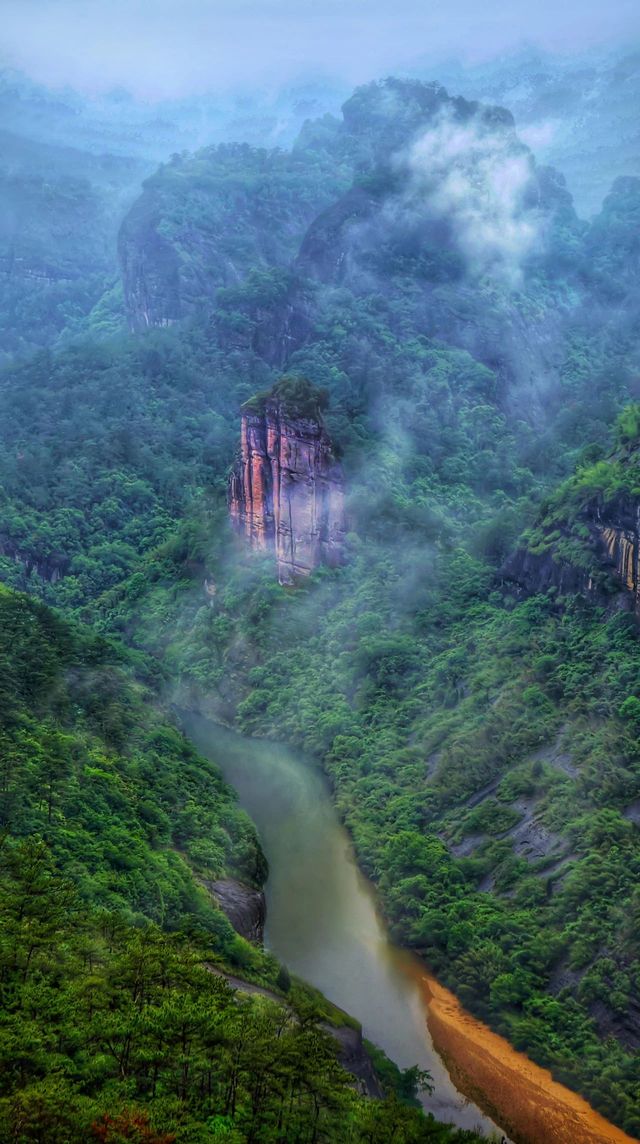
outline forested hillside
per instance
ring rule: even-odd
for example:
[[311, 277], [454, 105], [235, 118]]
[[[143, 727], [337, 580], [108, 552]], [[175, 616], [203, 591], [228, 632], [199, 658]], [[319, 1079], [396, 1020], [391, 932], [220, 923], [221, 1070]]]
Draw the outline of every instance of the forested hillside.
[[[387, 1061], [385, 1077], [392, 1090], [385, 1102], [356, 1096], [352, 1079], [339, 1064], [330, 1023], [346, 1019], [303, 985], [292, 983], [273, 957], [238, 937], [205, 887], [227, 872], [260, 886], [266, 871], [254, 830], [214, 766], [202, 759], [156, 709], [149, 689], [132, 675], [132, 665], [99, 637], [69, 625], [45, 607], [3, 588], [0, 597], [2, 758], [0, 864], [0, 987], [3, 1002], [0, 1020], [0, 1133], [3, 1139], [43, 1144], [131, 1140], [143, 1142], [284, 1140], [386, 1141], [394, 1131], [399, 1141], [473, 1141], [473, 1133], [453, 1133], [394, 1096], [393, 1085], [406, 1096], [408, 1083]], [[228, 969], [260, 983], [255, 992], [239, 992], [227, 982]]]
[[[183, 706], [210, 712], [254, 735], [288, 739], [316, 756], [330, 776], [337, 804], [399, 940], [418, 951], [470, 1008], [630, 1133], [639, 1133], [638, 846], [640, 662], [635, 604], [599, 541], [599, 525], [628, 531], [628, 517], [607, 517], [620, 494], [637, 510], [638, 276], [639, 179], [618, 179], [594, 220], [579, 219], [560, 173], [537, 165], [507, 112], [454, 98], [436, 84], [390, 80], [356, 90], [338, 119], [307, 123], [290, 154], [216, 147], [163, 165], [124, 219], [119, 238], [123, 295], [132, 334], [97, 339], [91, 332], [5, 368], [0, 385], [1, 577], [137, 649], [142, 663]], [[278, 585], [270, 553], [254, 554], [229, 526], [225, 484], [239, 444], [241, 405], [286, 374], [320, 388], [326, 428], [344, 472], [348, 526], [344, 567], [320, 569], [292, 589]], [[108, 703], [99, 729], [123, 755], [128, 799], [139, 773], [126, 751], [158, 752], [167, 776], [142, 831], [139, 862], [124, 845], [96, 854], [117, 824], [96, 832], [73, 861], [91, 866], [92, 905], [125, 908], [171, 928], [204, 909], [202, 927], [216, 930], [183, 863], [235, 865], [256, 878], [254, 838], [222, 786], [200, 792], [198, 763], [175, 732], [148, 728], [142, 700], [130, 699], [111, 732]], [[55, 834], [67, 788], [47, 762], [34, 805], [28, 783], [17, 795], [19, 833]], [[100, 753], [71, 650], [63, 670], [92, 749]], [[193, 774], [192, 800], [207, 812], [191, 825], [175, 775]], [[112, 888], [108, 871], [122, 849], [134, 865]], [[87, 807], [73, 790], [73, 807], [84, 832], [97, 808]]]

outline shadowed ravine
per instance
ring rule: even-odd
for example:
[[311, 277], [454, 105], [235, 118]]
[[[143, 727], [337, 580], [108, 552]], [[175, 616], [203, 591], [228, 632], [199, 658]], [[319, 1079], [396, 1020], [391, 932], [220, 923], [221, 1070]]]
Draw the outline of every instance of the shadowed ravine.
[[[423, 1103], [438, 1118], [466, 1128], [481, 1128], [486, 1134], [509, 1132], [521, 1144], [631, 1144], [631, 1138], [602, 1118], [580, 1097], [552, 1080], [550, 1075], [464, 1011], [451, 993], [432, 980], [418, 959], [392, 944], [377, 910], [374, 889], [358, 870], [347, 833], [341, 825], [321, 773], [300, 756], [281, 744], [242, 737], [201, 717], [182, 712], [184, 729], [202, 752], [216, 761], [258, 827], [270, 870], [267, 886], [266, 943], [291, 970], [319, 988], [328, 998], [362, 1021], [364, 1036], [378, 1044], [401, 1068], [416, 1064], [431, 1071], [436, 1089]], [[466, 1089], [485, 1108], [498, 1110], [501, 1129], [459, 1090]], [[450, 1073], [433, 1045], [446, 1056]]]

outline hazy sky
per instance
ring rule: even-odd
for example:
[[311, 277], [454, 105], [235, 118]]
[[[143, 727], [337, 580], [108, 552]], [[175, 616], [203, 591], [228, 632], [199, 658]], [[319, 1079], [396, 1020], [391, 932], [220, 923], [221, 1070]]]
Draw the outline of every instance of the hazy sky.
[[169, 96], [210, 89], [287, 82], [310, 74], [355, 83], [413, 63], [454, 57], [475, 62], [528, 42], [567, 54], [596, 44], [636, 40], [640, 34], [640, 0], [2, 0], [1, 41], [2, 62], [25, 70], [38, 79], [51, 84], [69, 83], [95, 92], [121, 85], [145, 96]]

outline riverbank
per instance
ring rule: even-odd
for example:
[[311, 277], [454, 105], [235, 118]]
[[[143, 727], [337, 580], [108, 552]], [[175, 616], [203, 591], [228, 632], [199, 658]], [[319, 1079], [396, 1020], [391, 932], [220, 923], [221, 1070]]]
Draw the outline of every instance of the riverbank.
[[180, 712], [182, 725], [200, 750], [215, 760], [257, 826], [269, 868], [266, 893], [266, 945], [293, 974], [315, 986], [334, 1005], [351, 1014], [361, 1024], [365, 1038], [378, 1045], [401, 1070], [415, 1065], [432, 1073], [435, 1092], [423, 1100], [426, 1108], [438, 1121], [500, 1137], [499, 1127], [456, 1087], [429, 1038], [420, 986], [403, 971], [406, 954], [392, 943], [378, 909], [374, 889], [357, 868], [352, 844], [336, 813], [325, 778], [318, 767], [281, 743], [243, 736], [192, 713]]
[[418, 982], [427, 1010], [427, 1024], [435, 1047], [442, 1056], [457, 1087], [486, 1108], [511, 1136], [515, 1144], [638, 1144], [635, 1140], [601, 1116], [583, 1098], [554, 1080], [549, 1071], [537, 1065], [465, 1010], [455, 996], [426, 971], [418, 968], [412, 962], [406, 970]]
[[423, 1102], [436, 1118], [464, 1128], [481, 1128], [487, 1136], [507, 1134], [515, 1144], [638, 1144], [599, 1114], [589, 1104], [464, 1010], [453, 994], [438, 983], [414, 955], [395, 946], [388, 938], [373, 886], [359, 873], [350, 839], [339, 821], [321, 772], [290, 749], [272, 741], [246, 738], [203, 717], [181, 712], [184, 725], [197, 746], [219, 764], [259, 829], [271, 870], [267, 886], [267, 943], [286, 965], [361, 1022], [367, 1038], [379, 1045], [402, 1069], [415, 1064], [432, 1072], [436, 1091]]

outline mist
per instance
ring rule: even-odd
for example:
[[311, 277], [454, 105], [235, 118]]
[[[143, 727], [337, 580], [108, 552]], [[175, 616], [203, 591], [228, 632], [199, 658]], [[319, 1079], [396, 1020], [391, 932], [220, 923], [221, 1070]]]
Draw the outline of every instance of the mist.
[[515, 145], [507, 131], [490, 131], [478, 120], [463, 124], [456, 121], [448, 109], [444, 109], [431, 128], [412, 144], [408, 164], [412, 179], [407, 192], [408, 199], [449, 222], [454, 242], [463, 255], [468, 268], [475, 276], [492, 272], [510, 286], [518, 286], [522, 279], [522, 263], [540, 239], [538, 220], [524, 209], [526, 198], [534, 183], [530, 154]]
[[144, 99], [174, 98], [199, 93], [318, 81], [354, 85], [386, 72], [430, 66], [450, 58], [473, 64], [529, 43], [549, 52], [568, 54], [636, 38], [640, 30], [640, 13], [636, 0], [570, 0], [560, 7], [551, 0], [532, 5], [526, 0], [489, 0], [480, 7], [475, 0], [457, 0], [445, 6], [434, 0], [401, 0], [392, 6], [385, 0], [274, 0], [113, 0], [4, 0], [1, 64], [23, 70], [37, 80], [55, 87], [69, 85], [95, 95], [121, 87]]

